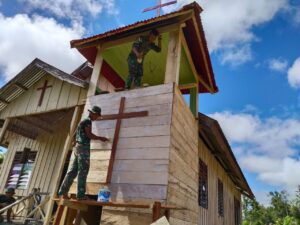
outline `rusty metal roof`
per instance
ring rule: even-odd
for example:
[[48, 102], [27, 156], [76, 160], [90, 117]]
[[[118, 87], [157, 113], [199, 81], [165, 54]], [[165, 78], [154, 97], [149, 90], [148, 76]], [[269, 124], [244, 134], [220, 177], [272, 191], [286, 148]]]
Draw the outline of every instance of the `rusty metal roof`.
[[0, 89], [0, 111], [4, 109], [7, 105], [26, 91], [39, 80], [44, 76], [48, 74], [74, 85], [84, 88], [86, 88], [88, 84], [85, 82], [58, 69], [57, 68], [46, 63], [37, 58], [36, 58], [26, 67], [12, 79], [7, 83]]
[[199, 14], [202, 10], [202, 8], [195, 2], [192, 3], [185, 6], [179, 10], [160, 16], [140, 21], [138, 21], [132, 24], [117, 28], [100, 34], [85, 38], [81, 39], [73, 40], [70, 43], [72, 48], [78, 47], [79, 46], [85, 43], [105, 38], [121, 33], [131, 30], [135, 28], [141, 27], [148, 24], [155, 22], [161, 21], [177, 15], [183, 12], [187, 11], [191, 9], [195, 9], [196, 8], [199, 12]]
[[[202, 8], [195, 2], [189, 4], [174, 12], [157, 17], [141, 21], [122, 27], [108, 31], [104, 33], [81, 39], [71, 41], [70, 43], [72, 48], [77, 48], [80, 53], [91, 63], [94, 64], [96, 56], [97, 50], [96, 46], [100, 43], [111, 40], [116, 40], [120, 38], [130, 36], [130, 35], [169, 24], [172, 24], [178, 22], [178, 18], [184, 15], [188, 15], [190, 13], [194, 13], [194, 20], [190, 18], [186, 20], [186, 27], [183, 28], [184, 35], [187, 41], [188, 47], [191, 53], [194, 64], [198, 73], [202, 75], [204, 82], [210, 86], [213, 94], [214, 93], [218, 92], [218, 88], [216, 84], [210, 58], [206, 40], [200, 16], [198, 15], [202, 12]], [[124, 81], [115, 73], [103, 73], [104, 77], [111, 81], [115, 87], [124, 87]], [[199, 82], [199, 92], [204, 93], [211, 92]], [[112, 71], [111, 68], [105, 68], [109, 66], [105, 63], [103, 70]], [[197, 36], [198, 35], [197, 30], [200, 32], [200, 41]], [[187, 90], [183, 90], [183, 94], [187, 92]], [[200, 49], [203, 48], [203, 51]]]

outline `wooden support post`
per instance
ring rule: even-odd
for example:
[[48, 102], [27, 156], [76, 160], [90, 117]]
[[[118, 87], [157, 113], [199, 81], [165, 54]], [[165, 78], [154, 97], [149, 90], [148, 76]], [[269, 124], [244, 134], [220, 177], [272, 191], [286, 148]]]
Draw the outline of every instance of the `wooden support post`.
[[81, 223], [82, 216], [81, 215], [81, 211], [79, 210], [77, 210], [77, 214], [75, 220], [74, 225], [80, 225]]
[[154, 222], [160, 218], [161, 204], [161, 202], [154, 202], [153, 209], [152, 208], [153, 212], [153, 221], [151, 222]]
[[164, 214], [168, 221], [169, 221], [170, 215], [170, 209], [165, 209], [165, 214]]
[[[181, 46], [181, 42], [179, 32], [179, 30], [175, 31], [169, 33], [169, 40], [168, 51], [166, 67], [165, 78], [164, 84], [173, 82], [177, 84], [178, 86], [179, 80], [179, 73], [180, 65], [181, 51], [182, 47]], [[178, 25], [178, 29], [179, 29], [179, 26]]]
[[89, 84], [89, 88], [87, 93], [87, 97], [94, 96], [95, 94], [99, 79], [100, 79], [100, 75], [101, 69], [103, 62], [102, 51], [99, 46], [97, 49], [97, 55], [95, 61], [93, 70]]
[[49, 202], [45, 220], [43, 225], [48, 225], [50, 221], [52, 213], [54, 202], [53, 200], [56, 196], [59, 186], [59, 182], [61, 178], [62, 173], [69, 149], [70, 149], [73, 136], [75, 130], [79, 120], [80, 119], [81, 109], [82, 106], [76, 106], [74, 110], [72, 120], [70, 126], [70, 130], [66, 139], [62, 153], [61, 158], [57, 172], [56, 176], [56, 180], [52, 180], [55, 184], [51, 195], [52, 196]]
[[198, 88], [196, 87], [192, 88], [190, 90], [190, 108], [194, 116], [197, 117], [198, 113]]
[[[63, 215], [63, 214], [65, 207], [64, 205], [59, 205], [57, 211], [56, 217], [55, 220], [54, 225], [59, 225], [62, 217]], [[45, 221], [46, 223], [46, 220]]]
[[0, 136], [0, 143], [1, 143], [3, 139], [9, 123], [10, 122], [10, 118], [6, 118], [4, 123], [1, 129]]

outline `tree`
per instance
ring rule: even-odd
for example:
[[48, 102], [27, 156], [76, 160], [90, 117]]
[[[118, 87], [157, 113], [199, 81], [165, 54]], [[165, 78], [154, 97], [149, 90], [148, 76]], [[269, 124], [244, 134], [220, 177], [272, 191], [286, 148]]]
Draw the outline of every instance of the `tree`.
[[243, 225], [270, 225], [268, 224], [275, 225], [296, 225], [300, 224], [300, 186], [298, 186], [298, 191], [297, 189], [296, 194], [295, 199], [289, 200], [287, 192], [283, 190], [284, 191], [277, 192], [279, 191], [269, 192], [270, 202], [270, 206], [264, 206], [258, 203], [255, 199], [253, 200], [243, 197]]
[[288, 199], [288, 195], [286, 191], [284, 190], [279, 192], [277, 191], [268, 193], [271, 198], [271, 208], [273, 209], [272, 211], [274, 214], [274, 218], [285, 218], [285, 217], [290, 215], [291, 211], [291, 207], [289, 202]]

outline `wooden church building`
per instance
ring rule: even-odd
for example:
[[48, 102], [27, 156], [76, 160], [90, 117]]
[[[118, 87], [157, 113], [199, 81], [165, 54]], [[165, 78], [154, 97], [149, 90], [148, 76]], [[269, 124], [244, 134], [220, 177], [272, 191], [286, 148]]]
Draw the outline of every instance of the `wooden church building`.
[[[93, 123], [93, 133], [108, 137], [113, 141], [108, 144], [92, 140], [90, 169], [87, 180], [87, 194], [93, 196], [98, 194], [99, 188], [108, 188], [111, 192], [111, 202], [118, 204], [125, 203], [139, 203], [152, 205], [155, 201], [172, 207], [166, 212], [160, 209], [159, 216], [166, 215], [171, 225], [241, 225], [241, 194], [253, 198], [253, 194], [217, 121], [199, 112], [198, 94], [218, 92], [200, 18], [201, 8], [197, 3], [192, 3], [177, 11], [83, 39], [71, 41], [71, 47], [77, 49], [88, 60], [70, 75], [40, 60], [36, 59], [0, 89], [0, 118], [2, 127], [0, 134], [1, 145], [8, 149], [0, 175], [0, 193], [7, 187], [15, 187], [18, 195], [26, 195], [34, 188], [40, 188], [42, 192], [49, 192], [54, 199], [69, 163], [73, 158], [71, 154], [71, 138], [79, 121], [87, 115], [87, 110], [96, 105], [101, 107], [103, 117]], [[133, 41], [142, 35], [147, 35], [152, 28], [157, 29], [162, 36], [162, 51], [158, 53], [151, 51], [145, 56], [143, 83], [147, 83], [150, 87], [114, 92], [118, 88], [123, 87], [128, 74], [127, 59]], [[149, 225], [153, 222], [152, 211], [147, 208], [127, 207], [103, 207], [100, 220], [101, 225]], [[54, 202], [50, 201], [45, 207], [47, 214], [45, 224], [49, 224]], [[76, 192], [76, 180], [70, 190], [70, 194]], [[83, 221], [87, 224], [95, 224], [89, 221]], [[184, 96], [189, 96], [188, 104]]]

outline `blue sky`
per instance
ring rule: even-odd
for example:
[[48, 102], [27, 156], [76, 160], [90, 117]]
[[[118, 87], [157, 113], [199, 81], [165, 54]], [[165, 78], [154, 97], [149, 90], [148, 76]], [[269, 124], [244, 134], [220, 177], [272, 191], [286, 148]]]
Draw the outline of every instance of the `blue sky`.
[[[300, 114], [300, 0], [197, 0], [204, 10], [201, 14], [210, 52], [217, 83], [220, 91], [216, 95], [204, 94], [199, 97], [199, 111], [211, 116], [219, 121], [248, 180], [257, 197], [261, 202], [266, 203], [267, 191], [286, 189], [291, 193], [296, 189], [300, 175]], [[157, 0], [0, 0], [0, 84], [2, 85], [16, 74], [36, 57], [41, 59], [69, 73], [84, 61], [78, 52], [69, 48], [69, 41], [75, 39], [92, 35], [140, 20], [155, 16], [155, 12], [142, 13], [143, 8], [156, 5]], [[178, 0], [178, 4], [164, 9], [165, 14], [193, 1], [185, 0]]]

